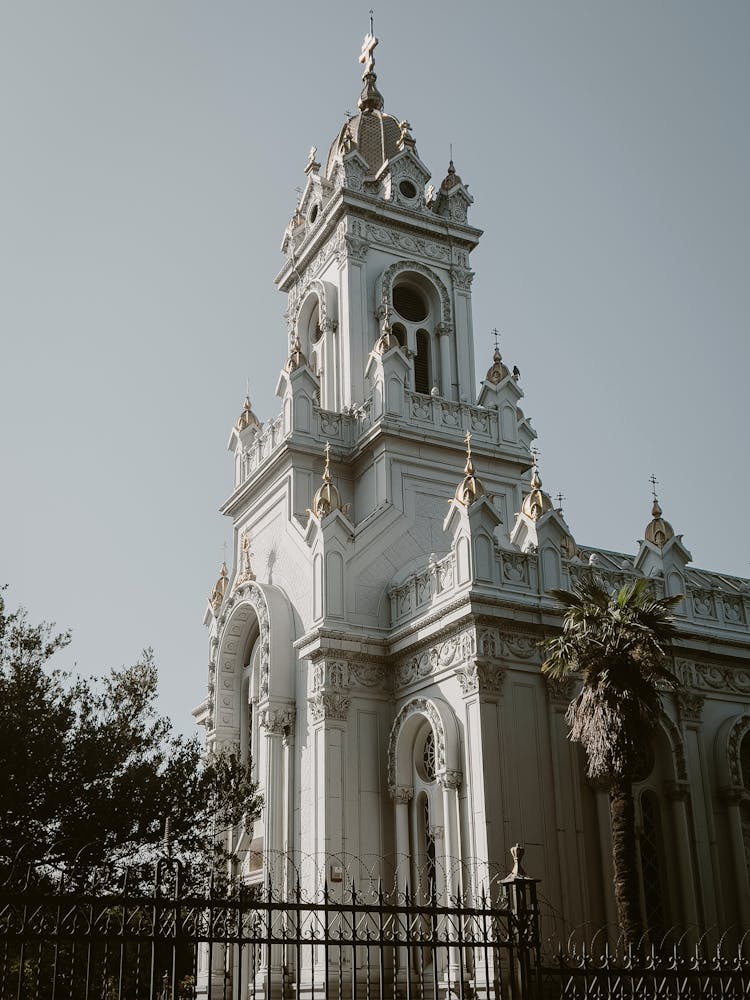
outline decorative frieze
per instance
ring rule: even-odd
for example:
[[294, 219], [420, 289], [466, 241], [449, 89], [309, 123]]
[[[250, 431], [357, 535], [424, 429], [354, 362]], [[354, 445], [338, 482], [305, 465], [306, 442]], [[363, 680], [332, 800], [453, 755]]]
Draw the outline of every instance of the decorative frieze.
[[438, 262], [449, 263], [451, 254], [449, 247], [423, 238], [394, 230], [385, 226], [373, 224], [366, 224], [365, 229], [366, 237], [372, 242], [388, 247], [394, 247], [405, 253], [419, 255]]
[[675, 660], [673, 671], [684, 688], [707, 692], [734, 694], [746, 697], [750, 694], [750, 669], [722, 666], [679, 658]]
[[458, 662], [469, 659], [476, 654], [475, 629], [471, 628], [450, 637], [419, 653], [401, 662], [396, 668], [396, 687], [403, 687], [425, 677], [436, 674]]

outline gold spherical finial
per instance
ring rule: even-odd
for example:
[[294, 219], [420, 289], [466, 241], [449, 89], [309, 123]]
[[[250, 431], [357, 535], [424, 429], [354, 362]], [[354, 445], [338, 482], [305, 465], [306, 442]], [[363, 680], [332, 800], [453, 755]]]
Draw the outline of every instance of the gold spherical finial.
[[[503, 381], [510, 374], [507, 366], [503, 363], [501, 354], [499, 349], [499, 345], [496, 343], [493, 355], [493, 364], [488, 370], [484, 380], [490, 383], [496, 385]], [[492, 332], [497, 336], [497, 330]]]
[[662, 517], [662, 510], [657, 499], [654, 498], [652, 509], [652, 519], [646, 527], [644, 534], [646, 540], [659, 548], [663, 548], [667, 541], [674, 537], [674, 531], [670, 523]]
[[458, 486], [455, 492], [455, 500], [465, 506], [468, 507], [482, 496], [485, 496], [485, 489], [479, 478], [475, 474], [475, 469], [472, 458], [470, 444], [471, 434], [467, 431], [465, 438], [467, 453], [466, 461], [464, 469], [464, 478]]

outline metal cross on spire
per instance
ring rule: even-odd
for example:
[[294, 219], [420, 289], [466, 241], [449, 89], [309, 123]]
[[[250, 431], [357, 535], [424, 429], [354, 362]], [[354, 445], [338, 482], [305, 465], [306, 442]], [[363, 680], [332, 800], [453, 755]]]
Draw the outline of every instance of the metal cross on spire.
[[369, 14], [370, 34], [373, 35], [374, 33], [374, 10], [370, 7]]
[[364, 39], [359, 58], [359, 62], [365, 66], [364, 75], [373, 72], [374, 62], [373, 52], [378, 43], [378, 39], [373, 35], [373, 20], [371, 11], [370, 26], [370, 30]]
[[561, 492], [556, 495], [557, 509], [560, 514], [564, 513], [562, 505], [566, 498]]
[[494, 339], [494, 346], [496, 351], [499, 351], [500, 333], [497, 328], [493, 328], [490, 332]]
[[530, 448], [530, 450], [532, 455], [534, 468], [536, 468], [538, 464], [538, 460], [541, 454], [539, 448], [535, 445]]
[[649, 482], [651, 483], [652, 489], [652, 493], [654, 501], [657, 501], [658, 499], [656, 488], [659, 482], [653, 473], [649, 478]]

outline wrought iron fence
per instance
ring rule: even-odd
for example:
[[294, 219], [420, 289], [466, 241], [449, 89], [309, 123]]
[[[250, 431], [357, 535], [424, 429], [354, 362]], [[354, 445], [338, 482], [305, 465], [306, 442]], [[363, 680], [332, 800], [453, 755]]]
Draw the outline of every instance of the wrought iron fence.
[[204, 890], [186, 882], [181, 864], [163, 859], [148, 874], [141, 870], [56, 873], [43, 865], [26, 869], [21, 878], [15, 871], [0, 889], [0, 1000], [79, 1000], [185, 1000], [199, 996], [211, 1000], [321, 998], [343, 1000], [437, 1000], [452, 993], [460, 1000], [478, 996], [520, 999], [530, 994], [531, 955], [537, 945], [535, 882], [518, 874], [484, 890], [470, 905], [460, 891], [450, 898], [437, 890], [411, 892], [407, 886], [386, 892], [381, 883], [327, 885], [305, 892], [298, 879], [291, 890], [281, 894], [270, 886], [208, 884]]
[[390, 891], [374, 879], [355, 884], [349, 876], [334, 884], [287, 878], [285, 891], [265, 885], [196, 883], [179, 863], [164, 858], [151, 868], [57, 872], [45, 864], [12, 871], [0, 887], [0, 1000], [295, 1000], [469, 1000], [633, 1000], [637, 998], [750, 1000], [750, 941], [748, 937], [686, 933], [629, 951], [605, 933], [571, 935], [561, 947], [542, 942], [535, 880], [524, 875], [518, 851], [511, 875], [487, 881], [462, 893], [457, 877], [453, 894], [432, 885], [410, 890], [403, 879]]

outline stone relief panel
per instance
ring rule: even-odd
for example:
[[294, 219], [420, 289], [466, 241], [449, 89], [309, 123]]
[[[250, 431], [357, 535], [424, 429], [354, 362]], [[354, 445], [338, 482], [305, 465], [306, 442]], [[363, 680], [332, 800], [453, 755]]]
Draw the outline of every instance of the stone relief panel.
[[750, 668], [743, 668], [719, 665], [679, 658], [674, 663], [673, 671], [684, 687], [708, 693], [725, 693], [734, 694], [744, 697], [750, 696]]
[[506, 668], [495, 662], [471, 659], [467, 663], [457, 668], [456, 673], [461, 689], [463, 697], [469, 697], [475, 694], [484, 694], [498, 696], [502, 696], [506, 673]]
[[469, 659], [476, 654], [476, 641], [474, 629], [470, 628], [444, 640], [425, 650], [400, 662], [396, 667], [395, 682], [397, 690], [424, 678], [432, 676], [453, 665]]
[[418, 254], [436, 261], [448, 263], [451, 258], [450, 247], [380, 225], [372, 224], [366, 224], [365, 229], [366, 238], [373, 242], [389, 248], [394, 247], [404, 252], [412, 254]]

